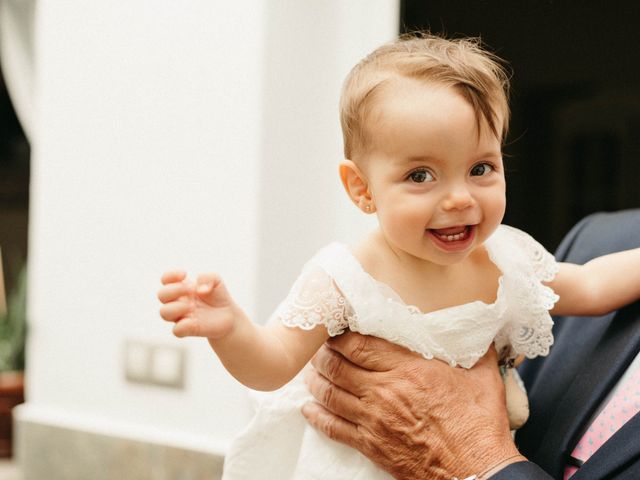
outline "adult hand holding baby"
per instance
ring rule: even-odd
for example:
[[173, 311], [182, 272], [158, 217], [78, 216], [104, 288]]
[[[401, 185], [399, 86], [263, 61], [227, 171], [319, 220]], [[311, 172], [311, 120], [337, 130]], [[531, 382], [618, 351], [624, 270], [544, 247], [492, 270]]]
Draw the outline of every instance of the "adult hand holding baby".
[[187, 279], [186, 272], [178, 270], [164, 272], [161, 278], [162, 286], [158, 293], [158, 298], [163, 304], [160, 310], [161, 317], [166, 321], [175, 323], [172, 331], [177, 337], [196, 336], [214, 339], [222, 338], [230, 333], [234, 327], [235, 321], [242, 313], [229, 294], [220, 276], [216, 274], [201, 274], [195, 282]]
[[493, 347], [472, 369], [452, 368], [439, 360], [428, 360], [403, 348], [375, 337], [346, 333], [332, 339], [317, 353], [312, 362], [315, 369], [306, 377], [309, 389], [319, 403], [305, 405], [303, 413], [310, 423], [331, 438], [355, 448], [398, 479], [464, 477], [486, 471], [495, 466], [525, 460], [518, 452], [511, 438], [505, 407], [504, 386], [497, 368], [497, 356]]

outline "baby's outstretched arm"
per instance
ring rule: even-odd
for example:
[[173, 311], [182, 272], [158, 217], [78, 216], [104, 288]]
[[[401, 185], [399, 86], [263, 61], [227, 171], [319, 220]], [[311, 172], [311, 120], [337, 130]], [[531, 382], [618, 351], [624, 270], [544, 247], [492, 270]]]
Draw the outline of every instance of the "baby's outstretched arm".
[[327, 329], [321, 325], [311, 330], [287, 327], [276, 321], [264, 326], [253, 323], [230, 296], [221, 278], [215, 274], [200, 275], [196, 281], [189, 281], [183, 271], [168, 271], [162, 277], [162, 286], [157, 295], [163, 304], [159, 313], [164, 320], [174, 323], [173, 332], [177, 337], [195, 336], [206, 337], [225, 367], [235, 378], [248, 387], [258, 390], [274, 390], [285, 384], [297, 374], [328, 337]]
[[560, 269], [554, 280], [547, 283], [561, 297], [550, 313], [554, 315], [571, 315], [600, 316], [625, 306], [640, 299], [640, 248], [600, 256], [582, 265], [559, 263]]

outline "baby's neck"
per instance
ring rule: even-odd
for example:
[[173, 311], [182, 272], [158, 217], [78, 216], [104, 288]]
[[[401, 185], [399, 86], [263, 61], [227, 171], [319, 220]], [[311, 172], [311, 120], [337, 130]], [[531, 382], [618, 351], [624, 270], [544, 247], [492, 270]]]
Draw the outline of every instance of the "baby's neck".
[[420, 258], [392, 245], [385, 237], [383, 233], [378, 229], [368, 235], [352, 248], [355, 255], [368, 273], [377, 278], [376, 273], [387, 276], [396, 271], [396, 275], [405, 276], [434, 277], [445, 278], [456, 272], [460, 271], [463, 267], [464, 261], [448, 265], [442, 265]]
[[492, 304], [495, 300], [500, 272], [490, 259], [484, 246], [479, 246], [467, 257], [459, 262], [448, 265], [440, 265], [393, 249], [386, 241], [379, 231], [367, 237], [353, 248], [353, 253], [367, 272], [379, 281], [388, 285], [407, 303], [418, 307], [424, 312], [431, 311], [477, 300]]

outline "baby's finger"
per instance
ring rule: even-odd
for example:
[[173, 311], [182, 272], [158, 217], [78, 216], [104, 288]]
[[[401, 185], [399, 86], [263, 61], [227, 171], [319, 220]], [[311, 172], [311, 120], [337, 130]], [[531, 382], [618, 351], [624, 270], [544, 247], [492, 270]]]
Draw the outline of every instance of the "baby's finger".
[[161, 303], [166, 303], [171, 302], [179, 299], [180, 297], [187, 296], [193, 293], [193, 286], [186, 283], [180, 282], [182, 283], [171, 283], [164, 286], [159, 290], [157, 296]]
[[162, 275], [161, 280], [162, 284], [165, 285], [171, 283], [179, 282], [183, 281], [186, 277], [186, 272], [183, 270], [172, 270], [166, 272]]
[[201, 300], [211, 306], [221, 307], [230, 305], [232, 301], [231, 297], [227, 290], [221, 277], [215, 273], [211, 273], [209, 274], [203, 274], [198, 276], [196, 286], [196, 292], [200, 300]]
[[160, 308], [160, 315], [165, 321], [175, 322], [179, 320], [187, 315], [192, 312], [193, 306], [191, 303], [183, 302], [171, 302], [164, 305]]
[[187, 317], [182, 319], [175, 324], [173, 328], [173, 334], [177, 337], [182, 338], [188, 336], [203, 336], [200, 331], [200, 327], [198, 322], [194, 319], [190, 317]]
[[216, 273], [207, 273], [198, 275], [196, 283], [197, 283], [198, 287], [207, 286], [211, 288], [214, 288], [222, 282], [222, 279], [220, 275]]

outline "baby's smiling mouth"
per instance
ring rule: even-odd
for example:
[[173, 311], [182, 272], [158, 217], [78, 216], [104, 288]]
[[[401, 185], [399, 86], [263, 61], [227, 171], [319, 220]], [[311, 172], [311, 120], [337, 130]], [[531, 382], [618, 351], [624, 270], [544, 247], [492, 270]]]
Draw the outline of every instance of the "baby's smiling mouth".
[[471, 231], [471, 226], [467, 225], [462, 225], [453, 227], [438, 229], [428, 229], [443, 242], [453, 242], [462, 240], [466, 240], [469, 236]]

